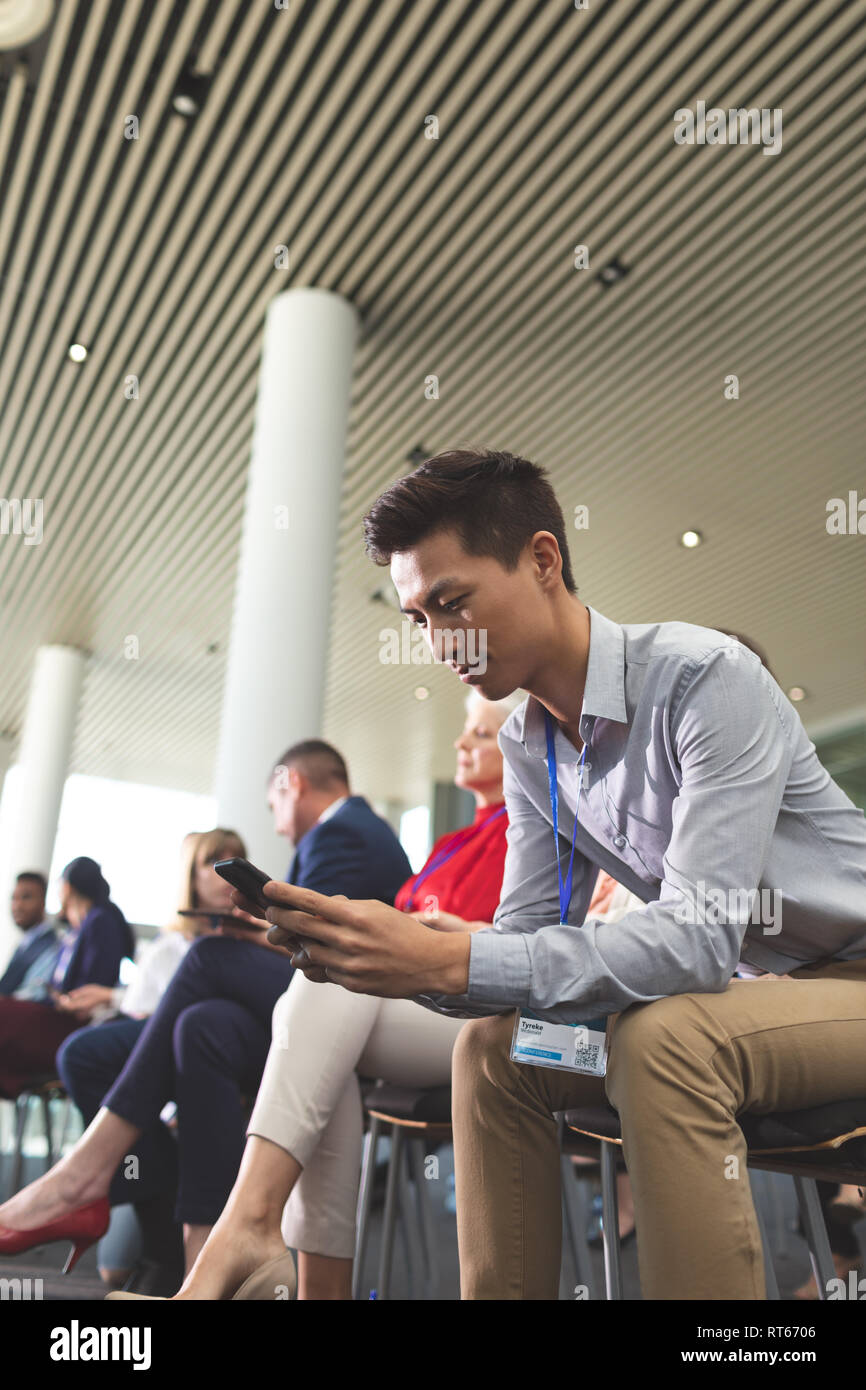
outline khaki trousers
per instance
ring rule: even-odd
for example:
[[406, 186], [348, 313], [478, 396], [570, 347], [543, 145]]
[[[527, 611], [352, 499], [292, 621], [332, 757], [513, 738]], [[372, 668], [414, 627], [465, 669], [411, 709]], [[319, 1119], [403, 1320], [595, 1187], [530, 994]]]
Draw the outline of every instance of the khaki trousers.
[[641, 1290], [645, 1300], [761, 1300], [766, 1298], [761, 1240], [749, 1186], [746, 1143], [736, 1117], [742, 1112], [788, 1111], [866, 1095], [866, 959], [803, 966], [789, 977], [731, 981], [721, 993], [688, 993], [630, 1007], [613, 1020], [606, 1078], [571, 1075], [562, 1071], [512, 1062], [509, 1058], [514, 1012], [470, 1021], [458, 1035], [453, 1057], [453, 1114], [461, 1294], [464, 1299], [557, 1299], [561, 1250], [560, 1156], [554, 1112], [608, 1099], [620, 1114], [624, 1154], [633, 1190]]

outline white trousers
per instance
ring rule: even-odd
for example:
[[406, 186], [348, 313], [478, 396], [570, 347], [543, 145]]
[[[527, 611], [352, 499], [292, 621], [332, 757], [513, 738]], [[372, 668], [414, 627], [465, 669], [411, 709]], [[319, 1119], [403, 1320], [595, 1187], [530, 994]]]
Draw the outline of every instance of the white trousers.
[[312, 983], [298, 970], [273, 1010], [273, 1039], [247, 1133], [268, 1139], [289, 1152], [304, 1169], [284, 1209], [282, 1232], [287, 1245], [299, 1251], [351, 1259], [355, 1244], [355, 1216], [360, 1175], [363, 1129], [358, 1073], [399, 1085], [430, 1087], [451, 1082], [451, 1055], [456, 1037], [466, 1021], [439, 1015], [409, 1000], [379, 998], [348, 992], [338, 985]]

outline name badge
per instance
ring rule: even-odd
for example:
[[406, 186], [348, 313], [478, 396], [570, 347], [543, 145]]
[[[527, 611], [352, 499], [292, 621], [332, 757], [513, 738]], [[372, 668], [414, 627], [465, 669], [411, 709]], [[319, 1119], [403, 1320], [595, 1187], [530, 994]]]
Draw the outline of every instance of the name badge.
[[510, 1055], [512, 1061], [531, 1065], [544, 1066], [576, 1073], [601, 1077], [605, 1075], [608, 1055], [608, 1017], [600, 1017], [572, 1024], [552, 1022], [527, 1009], [518, 1011], [513, 1032]]

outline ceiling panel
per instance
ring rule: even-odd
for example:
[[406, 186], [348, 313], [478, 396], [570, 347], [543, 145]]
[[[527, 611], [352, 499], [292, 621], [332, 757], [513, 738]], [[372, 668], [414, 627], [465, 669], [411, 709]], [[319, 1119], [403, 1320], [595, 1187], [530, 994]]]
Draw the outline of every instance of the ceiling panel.
[[[319, 285], [349, 297], [361, 315], [335, 570], [333, 629], [323, 729], [346, 753], [358, 788], [410, 804], [426, 799], [431, 777], [448, 777], [464, 690], [442, 669], [381, 665], [379, 635], [398, 615], [374, 596], [390, 583], [363, 555], [360, 520], [379, 490], [408, 468], [408, 454], [472, 441], [518, 452], [549, 467], [567, 517], [588, 506], [589, 528], [571, 532], [580, 597], [618, 621], [686, 620], [743, 631], [761, 642], [782, 685], [807, 689], [801, 712], [809, 729], [852, 725], [866, 714], [866, 537], [826, 533], [827, 499], [866, 491], [863, 461], [866, 276], [866, 15], [861, 4], [619, 1], [577, 11], [569, 3], [317, 0], [278, 11], [269, 0], [60, 0], [51, 29], [26, 53], [0, 54], [0, 497], [43, 499], [43, 544], [0, 535], [0, 733], [19, 734], [35, 648], [44, 641], [80, 644], [90, 653], [73, 770], [206, 791], [211, 785], [264, 317], [270, 298], [293, 285]], [[674, 143], [674, 110], [697, 103], [782, 109], [782, 151]], [[204, 106], [192, 121], [175, 113], [171, 100], [189, 67], [209, 76]], [[606, 290], [596, 271], [617, 257], [629, 273]], [[695, 552], [677, 544], [688, 526], [706, 536]], [[290, 247], [289, 271], [274, 269], [274, 245]], [[81, 366], [66, 357], [73, 339], [90, 348]], [[573, 268], [576, 245], [590, 247], [590, 270]], [[723, 396], [728, 375], [740, 378], [739, 400]], [[438, 116], [439, 139], [424, 138], [427, 116]], [[424, 380], [435, 373], [440, 397], [425, 399]], [[128, 116], [138, 117], [138, 139], [123, 138]], [[136, 661], [123, 655], [130, 634], [140, 639]]]

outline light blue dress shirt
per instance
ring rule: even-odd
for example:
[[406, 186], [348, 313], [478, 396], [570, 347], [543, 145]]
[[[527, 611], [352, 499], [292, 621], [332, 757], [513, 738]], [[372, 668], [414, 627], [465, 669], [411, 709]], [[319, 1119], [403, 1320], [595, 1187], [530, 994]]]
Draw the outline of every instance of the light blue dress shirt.
[[[866, 818], [823, 768], [794, 707], [754, 653], [716, 630], [678, 622], [619, 626], [590, 607], [590, 646], [579, 730], [587, 749], [574, 861], [574, 889], [567, 925], [560, 924], [543, 707], [532, 696], [508, 718], [500, 732], [508, 822], [504, 883], [493, 925], [471, 936], [468, 994], [418, 996], [418, 1002], [442, 1012], [470, 1018], [524, 1006], [551, 1020], [571, 1023], [682, 992], [719, 992], [727, 986], [739, 962], [777, 975], [818, 959], [866, 956]], [[556, 725], [561, 858], [566, 868], [576, 805], [578, 751]], [[645, 905], [614, 922], [584, 921], [599, 867], [637, 895]]]

